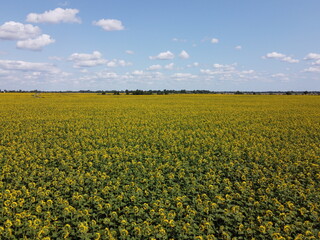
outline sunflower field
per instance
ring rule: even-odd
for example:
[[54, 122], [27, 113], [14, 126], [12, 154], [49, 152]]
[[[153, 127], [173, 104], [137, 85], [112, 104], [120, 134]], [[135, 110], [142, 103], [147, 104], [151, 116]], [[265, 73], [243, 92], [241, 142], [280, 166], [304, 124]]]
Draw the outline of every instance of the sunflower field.
[[107, 95], [71, 93], [42, 93], [36, 97], [29, 93], [1, 93], [0, 101], [0, 239], [204, 239], [277, 239], [320, 239], [320, 96], [204, 95], [169, 95], [157, 96]]

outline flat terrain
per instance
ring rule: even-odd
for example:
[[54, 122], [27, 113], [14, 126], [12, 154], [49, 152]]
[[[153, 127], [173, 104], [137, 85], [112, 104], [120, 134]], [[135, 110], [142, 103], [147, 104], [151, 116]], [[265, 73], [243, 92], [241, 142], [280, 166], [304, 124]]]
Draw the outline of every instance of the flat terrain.
[[2, 93], [0, 100], [0, 239], [55, 239], [59, 238], [76, 239], [253, 239], [320, 239], [320, 96], [197, 95], [129, 96], [124, 95], [114, 96], [91, 94], [41, 94], [35, 98], [31, 93]]

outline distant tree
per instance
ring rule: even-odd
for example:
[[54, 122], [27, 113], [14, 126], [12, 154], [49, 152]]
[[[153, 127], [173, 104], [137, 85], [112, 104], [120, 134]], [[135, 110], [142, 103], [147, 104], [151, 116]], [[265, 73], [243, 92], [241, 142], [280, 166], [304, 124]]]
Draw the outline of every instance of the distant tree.
[[138, 90], [132, 91], [133, 96], [134, 95], [143, 95], [144, 93], [144, 91], [142, 90], [136, 89]]

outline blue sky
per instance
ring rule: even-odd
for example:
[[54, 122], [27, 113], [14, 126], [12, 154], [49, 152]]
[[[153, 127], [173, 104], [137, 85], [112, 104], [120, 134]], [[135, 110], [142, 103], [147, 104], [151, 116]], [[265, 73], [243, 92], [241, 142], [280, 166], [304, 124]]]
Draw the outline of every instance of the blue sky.
[[244, 90], [253, 91], [320, 90], [320, 0], [273, 0], [267, 1], [245, 0], [175, 0], [171, 1], [129, 0], [71, 0], [67, 1], [51, 0], [9, 0], [1, 3], [0, 14], [0, 89], [31, 90], [79, 90], [83, 89], [98, 90], [153, 89], [204, 89], [220, 91], [229, 91]]

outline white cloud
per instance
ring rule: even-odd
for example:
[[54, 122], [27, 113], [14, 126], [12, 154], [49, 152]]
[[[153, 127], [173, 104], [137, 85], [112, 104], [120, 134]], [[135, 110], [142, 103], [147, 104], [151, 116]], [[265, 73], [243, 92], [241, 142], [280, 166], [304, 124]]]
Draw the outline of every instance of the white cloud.
[[299, 60], [295, 59], [294, 59], [291, 57], [287, 56], [284, 54], [276, 52], [272, 52], [270, 53], [269, 53], [262, 57], [264, 59], [277, 59], [284, 62], [293, 63], [299, 63]]
[[125, 29], [120, 20], [112, 19], [100, 19], [99, 21], [95, 21], [94, 20], [93, 25], [99, 26], [106, 31], [117, 31]]
[[162, 66], [158, 64], [156, 65], [152, 65], [147, 68], [147, 70], [151, 70], [151, 71], [155, 70], [159, 70], [162, 69]]
[[274, 52], [270, 53], [266, 54], [267, 55], [263, 57], [266, 58], [268, 58], [281, 59], [287, 56], [285, 55], [280, 53]]
[[303, 72], [316, 72], [316, 73], [320, 72], [320, 67], [310, 67], [308, 68], [303, 70]]
[[36, 51], [42, 50], [43, 47], [50, 44], [55, 42], [55, 40], [50, 37], [50, 36], [46, 34], [42, 34], [42, 35], [34, 39], [30, 39], [18, 41], [17, 44], [17, 48], [23, 49], [27, 49], [31, 50]]
[[244, 82], [245, 82], [249, 80], [257, 79], [260, 75], [253, 70], [239, 70], [237, 67], [237, 63], [229, 64], [221, 64], [215, 63], [217, 64], [213, 64], [213, 69], [200, 69], [200, 74], [201, 72], [204, 76], [206, 80], [211, 80], [213, 79], [221, 81]]
[[104, 64], [108, 63], [107, 62], [107, 60], [103, 58], [102, 59], [102, 55], [99, 51], [95, 51], [91, 54], [79, 53], [73, 53], [68, 59], [73, 62], [74, 62], [74, 67], [78, 68], [79, 67], [92, 67]]
[[199, 65], [199, 63], [197, 62], [195, 62], [186, 66], [189, 68], [194, 67], [198, 67]]
[[132, 75], [142, 75], [145, 73], [141, 70], [136, 70], [132, 72]]
[[185, 39], [173, 38], [172, 41], [175, 42], [187, 42], [187, 40]]
[[241, 50], [242, 48], [243, 47], [239, 45], [234, 48], [237, 50]]
[[320, 59], [312, 63], [312, 65], [320, 65]]
[[310, 53], [303, 59], [306, 60], [316, 60], [320, 59], [320, 54], [316, 53]]
[[166, 65], [165, 64], [164, 69], [169, 70], [173, 70], [174, 66], [174, 63], [171, 63]]
[[220, 72], [218, 71], [216, 71], [208, 69], [200, 69], [200, 72], [204, 74], [211, 75], [220, 74]]
[[0, 69], [6, 70], [21, 71], [27, 71], [46, 72], [57, 73], [61, 71], [57, 68], [57, 67], [52, 64], [48, 63], [43, 63], [27, 62], [23, 61], [5, 60], [0, 60]]
[[124, 60], [112, 59], [114, 60], [108, 61], [106, 65], [109, 67], [121, 67], [130, 66], [133, 64], [129, 62], [127, 62]]
[[133, 55], [134, 53], [134, 51], [130, 50], [126, 50], [126, 54]]
[[216, 69], [218, 69], [222, 71], [231, 71], [235, 70], [235, 66], [238, 64], [235, 63], [233, 64], [228, 64], [230, 65], [226, 64], [227, 65], [219, 64], [213, 64], [213, 67]]
[[215, 38], [212, 38], [211, 40], [211, 44], [212, 43], [214, 44], [219, 43], [219, 39]]
[[271, 77], [279, 80], [282, 82], [289, 82], [290, 80], [290, 79], [287, 74], [281, 73], [275, 73], [277, 74], [272, 74]]
[[90, 71], [87, 69], [80, 69], [78, 70], [82, 73], [88, 73]]
[[223, 68], [225, 66], [221, 64], [213, 64], [213, 67], [216, 68]]
[[282, 58], [281, 61], [287, 62], [290, 63], [299, 63], [299, 60], [295, 59], [294, 59], [291, 57], [284, 57], [286, 58]]
[[34, 26], [30, 24], [23, 24], [18, 22], [10, 21], [11, 22], [7, 22], [0, 26], [0, 39], [7, 40], [22, 40], [37, 37], [41, 32], [40, 28], [36, 26]]
[[282, 73], [276, 73], [278, 74], [273, 74], [270, 76], [276, 78], [281, 77], [286, 77], [286, 74]]
[[58, 23], [62, 22], [69, 23], [81, 23], [81, 19], [76, 16], [79, 12], [79, 10], [77, 9], [67, 9], [58, 8], [49, 11], [45, 11], [45, 12], [41, 14], [33, 13], [28, 14], [26, 21], [36, 23]]
[[118, 66], [116, 62], [114, 61], [110, 61], [108, 62], [107, 63], [107, 67], [117, 67]]
[[197, 75], [194, 75], [190, 73], [176, 73], [172, 75], [171, 74], [171, 78], [175, 79], [177, 81], [182, 81], [187, 80], [194, 79], [198, 77]]
[[117, 73], [113, 72], [108, 72], [104, 71], [102, 72], [98, 72], [97, 75], [100, 79], [115, 79], [119, 77], [119, 75]]
[[179, 54], [179, 57], [183, 59], [187, 59], [190, 58], [190, 55], [184, 50], [180, 52], [182, 53]]
[[245, 70], [240, 73], [247, 74], [252, 74], [256, 72], [253, 70]]
[[152, 59], [165, 60], [170, 60], [174, 58], [174, 54], [169, 51], [165, 51], [167, 52], [162, 52], [160, 53], [156, 56], [151, 56], [148, 58]]

